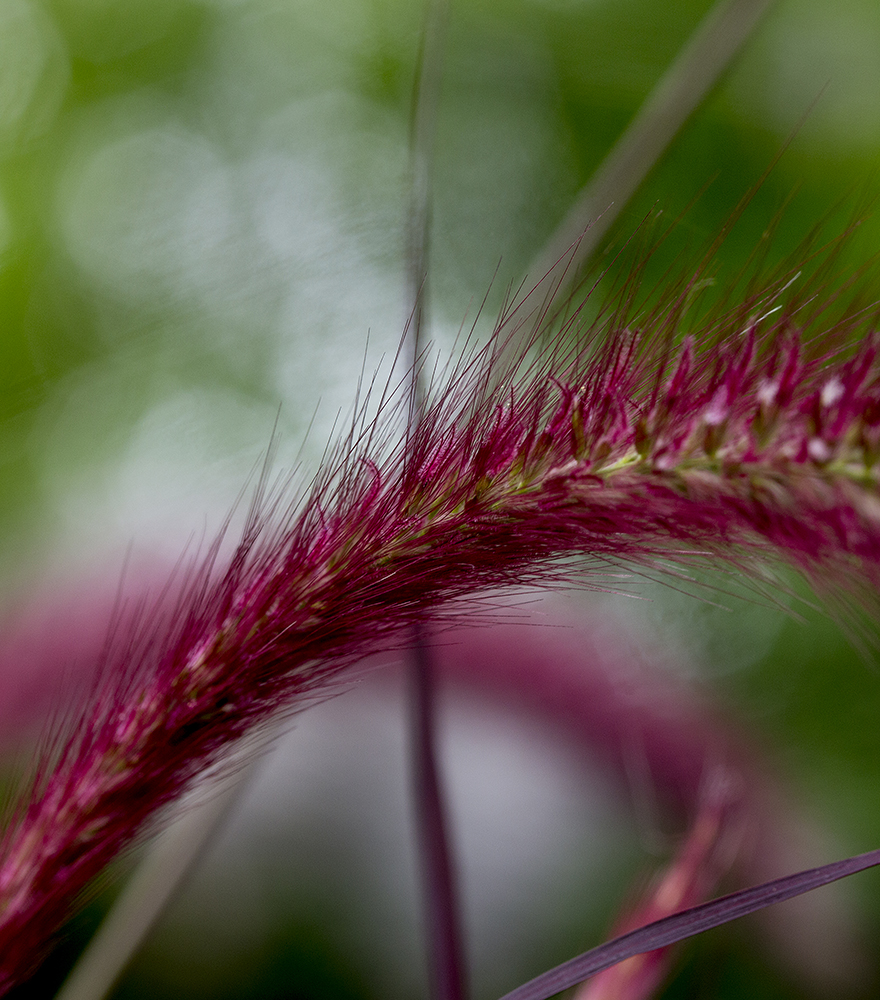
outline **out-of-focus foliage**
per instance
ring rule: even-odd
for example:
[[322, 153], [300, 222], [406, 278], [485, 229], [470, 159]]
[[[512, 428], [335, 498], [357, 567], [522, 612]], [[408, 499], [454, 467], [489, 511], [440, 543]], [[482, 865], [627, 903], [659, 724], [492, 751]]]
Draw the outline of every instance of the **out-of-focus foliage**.
[[[350, 406], [359, 373], [395, 351], [406, 316], [402, 251], [411, 91], [421, 28], [420, 3], [389, 0], [0, 0], [0, 522], [3, 566], [13, 584], [30, 565], [133, 543], [174, 557], [190, 535], [216, 526], [265, 448], [278, 412], [282, 460], [292, 458], [319, 408], [304, 456], [307, 465], [318, 457], [339, 410]], [[454, 0], [437, 137], [431, 267], [436, 338], [447, 348], [494, 278], [487, 315], [537, 251], [709, 6], [704, 0]], [[880, 11], [873, 0], [787, 0], [774, 9], [728, 77], [688, 125], [617, 225], [618, 238], [635, 228], [653, 206], [678, 223], [655, 273], [687, 244], [698, 249], [711, 239], [796, 128], [792, 142], [721, 252], [722, 267], [735, 274], [778, 216], [773, 261], [826, 216], [842, 226], [858, 196], [875, 194], [880, 125]], [[778, 740], [777, 749], [820, 815], [829, 810], [844, 849], [868, 849], [877, 840], [878, 678], [856, 660], [833, 625], [787, 623], [745, 662], [719, 663], [716, 689]], [[342, 996], [358, 977], [312, 927], [288, 936], [312, 945], [329, 972], [309, 996]], [[670, 628], [693, 629], [699, 651], [736, 647], [737, 628], [701, 610]], [[757, 995], [757, 987], [699, 946], [718, 971], [718, 995]], [[870, 205], [849, 259], [862, 262], [880, 235]], [[261, 946], [269, 956], [287, 930], [274, 928]]]
[[[338, 409], [348, 406], [369, 338], [366, 368], [395, 348], [406, 314], [401, 278], [408, 114], [422, 16], [418, 5], [387, 0], [324, 3], [67, 0], [5, 0], [0, 8], [0, 251], [2, 501], [7, 560], [76, 536], [78, 546], [149, 532], [167, 538], [169, 521], [187, 520], [185, 538], [213, 493], [224, 510], [281, 409], [281, 436], [293, 452], [321, 400], [310, 455], [321, 449]], [[706, 10], [705, 3], [468, 2], [454, 5], [438, 129], [432, 267], [439, 339], [447, 341], [498, 272], [492, 304], [528, 262]], [[779, 5], [730, 76], [687, 128], [617, 228], [626, 233], [655, 205], [673, 219], [695, 200], [678, 229], [696, 247], [713, 235], [808, 110], [791, 147], [757, 196], [755, 210], [724, 252], [735, 267], [796, 188], [802, 189], [783, 215], [782, 234], [801, 234], [845, 195], [867, 185], [878, 137], [877, 86], [880, 21], [871, 3], [825, 4], [815, 1]]]

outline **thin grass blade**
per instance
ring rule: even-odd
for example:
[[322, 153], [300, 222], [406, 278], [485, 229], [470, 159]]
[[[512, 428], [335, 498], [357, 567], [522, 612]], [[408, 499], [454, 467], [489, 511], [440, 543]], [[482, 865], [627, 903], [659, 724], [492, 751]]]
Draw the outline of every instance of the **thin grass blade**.
[[880, 864], [880, 849], [766, 882], [687, 909], [620, 936], [554, 968], [504, 995], [500, 1000], [545, 1000], [628, 958], [673, 944], [741, 917]]

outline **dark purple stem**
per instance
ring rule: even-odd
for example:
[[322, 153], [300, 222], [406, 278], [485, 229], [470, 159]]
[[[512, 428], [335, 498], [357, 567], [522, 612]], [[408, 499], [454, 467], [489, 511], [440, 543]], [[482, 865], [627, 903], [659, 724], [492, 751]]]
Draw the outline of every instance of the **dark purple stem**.
[[410, 655], [412, 748], [413, 779], [419, 849], [425, 904], [425, 915], [429, 953], [431, 989], [434, 1000], [463, 1000], [466, 996], [462, 941], [455, 879], [446, 825], [445, 811], [436, 758], [435, 673], [424, 625], [419, 623], [414, 626]]
[[[424, 621], [417, 618], [412, 629], [412, 648], [410, 654], [411, 697], [410, 701], [412, 768], [420, 866], [422, 871], [431, 992], [434, 1000], [466, 1000], [462, 939], [458, 904], [436, 756], [434, 684], [436, 676]], [[427, 0], [425, 25], [416, 76], [410, 142], [411, 168], [407, 270], [411, 293], [412, 313], [408, 334], [412, 346], [408, 438], [423, 420], [426, 397], [421, 375], [423, 327], [427, 297], [427, 265], [430, 224], [431, 171], [449, 0]]]

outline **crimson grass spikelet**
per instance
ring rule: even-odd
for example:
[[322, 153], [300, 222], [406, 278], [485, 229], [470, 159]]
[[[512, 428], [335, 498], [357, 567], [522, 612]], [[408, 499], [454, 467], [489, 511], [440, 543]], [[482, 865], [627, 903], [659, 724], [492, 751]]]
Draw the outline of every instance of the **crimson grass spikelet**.
[[206, 767], [216, 763], [240, 735], [278, 711], [298, 709], [333, 683], [344, 666], [370, 652], [393, 645], [429, 608], [455, 617], [456, 603], [489, 588], [569, 579], [598, 564], [692, 562], [695, 555], [741, 568], [768, 557], [786, 560], [825, 587], [835, 581], [862, 598], [880, 582], [880, 504], [876, 493], [880, 444], [880, 374], [870, 314], [853, 314], [830, 326], [819, 308], [776, 284], [687, 332], [679, 295], [643, 308], [629, 282], [622, 297], [590, 323], [579, 308], [556, 332], [555, 346], [505, 358], [522, 317], [533, 309], [528, 299], [504, 311], [491, 344], [459, 361], [429, 396], [418, 424], [402, 438], [395, 433], [407, 400], [384, 396], [375, 419], [362, 404], [351, 428], [299, 503], [286, 501], [283, 488], [259, 490], [234, 556], [220, 571], [218, 544], [175, 595], [120, 619], [106, 646], [94, 692], [42, 762], [0, 845], [0, 989], [7, 989], [32, 970], [54, 930], [92, 878]]

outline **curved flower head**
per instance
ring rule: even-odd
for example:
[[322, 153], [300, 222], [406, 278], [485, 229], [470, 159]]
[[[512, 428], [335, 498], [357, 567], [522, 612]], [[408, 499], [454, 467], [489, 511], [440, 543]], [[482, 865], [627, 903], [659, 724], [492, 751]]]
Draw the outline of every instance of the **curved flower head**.
[[32, 967], [50, 933], [85, 886], [155, 815], [248, 729], [325, 691], [346, 664], [394, 643], [426, 612], [455, 615], [456, 603], [500, 586], [560, 581], [610, 563], [690, 563], [695, 557], [747, 568], [768, 557], [784, 559], [824, 586], [839, 584], [864, 599], [880, 581], [880, 507], [877, 494], [880, 372], [870, 316], [857, 312], [829, 325], [819, 306], [777, 283], [688, 331], [681, 316], [686, 287], [649, 309], [639, 307], [629, 287], [590, 323], [578, 310], [549, 350], [504, 351], [531, 304], [514, 306], [503, 315], [491, 344], [460, 362], [427, 400], [420, 422], [399, 440], [389, 403], [375, 419], [357, 421], [300, 501], [290, 503], [281, 489], [259, 492], [229, 565], [218, 567], [218, 546], [174, 593], [119, 617], [104, 648], [95, 690], [76, 721], [55, 739], [0, 845], [0, 986], [10, 986]]

